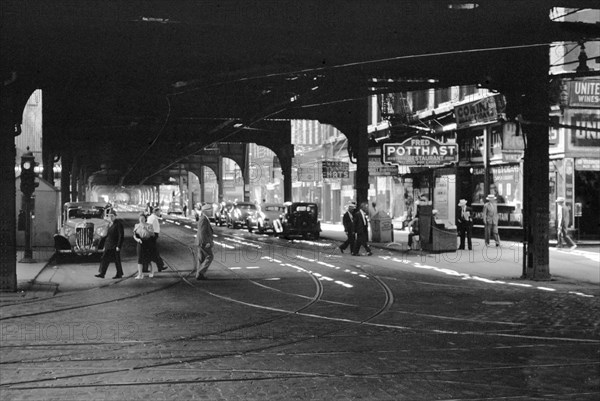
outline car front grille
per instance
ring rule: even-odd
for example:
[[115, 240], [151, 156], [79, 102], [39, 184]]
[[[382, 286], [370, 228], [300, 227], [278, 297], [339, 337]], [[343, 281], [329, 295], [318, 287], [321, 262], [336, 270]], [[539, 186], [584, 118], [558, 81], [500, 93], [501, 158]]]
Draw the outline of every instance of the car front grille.
[[93, 223], [87, 223], [84, 225], [78, 226], [76, 229], [76, 248], [84, 250], [91, 249], [93, 245], [94, 231], [94, 227]]

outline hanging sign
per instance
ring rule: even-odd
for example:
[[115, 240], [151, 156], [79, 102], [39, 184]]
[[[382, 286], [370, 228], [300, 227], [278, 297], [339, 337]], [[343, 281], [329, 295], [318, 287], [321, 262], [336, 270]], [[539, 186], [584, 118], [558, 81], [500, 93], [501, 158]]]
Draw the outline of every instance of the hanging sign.
[[341, 178], [349, 178], [349, 167], [348, 162], [334, 161], [322, 161], [322, 175], [324, 179], [329, 178], [334, 178], [332, 179]]
[[458, 161], [458, 144], [443, 144], [432, 138], [418, 135], [410, 138], [401, 143], [387, 143], [383, 144], [383, 163], [397, 165], [420, 166], [425, 165], [429, 166], [436, 165], [442, 165]]
[[487, 124], [497, 121], [504, 106], [500, 95], [496, 95], [494, 96], [486, 97], [478, 100], [463, 104], [454, 107], [454, 112], [456, 119], [457, 129], [460, 129]]
[[567, 81], [567, 83], [569, 90], [569, 99], [568, 104], [572, 107], [600, 108], [600, 80], [588, 79], [584, 80]]

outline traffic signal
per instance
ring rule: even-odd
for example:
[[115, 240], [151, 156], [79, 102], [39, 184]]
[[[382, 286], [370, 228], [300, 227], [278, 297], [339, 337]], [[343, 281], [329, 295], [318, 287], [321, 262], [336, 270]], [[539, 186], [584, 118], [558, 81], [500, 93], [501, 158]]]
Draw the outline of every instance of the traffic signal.
[[35, 190], [39, 183], [35, 182], [36, 174], [34, 171], [34, 169], [37, 164], [33, 155], [32, 152], [28, 151], [22, 155], [21, 160], [21, 171], [20, 180], [21, 178], [20, 188], [23, 193], [29, 196], [31, 196]]

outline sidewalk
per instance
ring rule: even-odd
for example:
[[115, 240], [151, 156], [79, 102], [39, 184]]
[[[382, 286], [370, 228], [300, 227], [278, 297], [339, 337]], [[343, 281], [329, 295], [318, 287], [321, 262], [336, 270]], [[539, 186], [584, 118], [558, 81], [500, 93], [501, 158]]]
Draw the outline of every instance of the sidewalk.
[[17, 292], [0, 292], [0, 303], [27, 300], [44, 297], [52, 296], [56, 293], [58, 286], [56, 283], [47, 283], [36, 280], [45, 267], [49, 264], [54, 253], [53, 249], [49, 250], [34, 250], [33, 255], [32, 262], [23, 262], [24, 251], [17, 251], [17, 261], [16, 265], [17, 277]]
[[[437, 254], [418, 251], [408, 249], [408, 231], [394, 230], [393, 242], [381, 243], [368, 242], [370, 246], [375, 250], [373, 254], [377, 254], [377, 250], [397, 253], [403, 257], [420, 259], [428, 264], [433, 264], [444, 267], [448, 266], [462, 273], [495, 279], [520, 277], [522, 273], [522, 244], [514, 241], [502, 241], [502, 257], [496, 259], [496, 247], [486, 247], [482, 238], [472, 238], [474, 252], [462, 251]], [[580, 246], [572, 251], [568, 249], [560, 249], [550, 246], [550, 272], [553, 280], [570, 281], [576, 281], [600, 284], [600, 247], [595, 244], [588, 246]], [[341, 224], [321, 223], [322, 232], [320, 237], [341, 242], [346, 241], [346, 235]], [[484, 248], [490, 251], [483, 252]]]

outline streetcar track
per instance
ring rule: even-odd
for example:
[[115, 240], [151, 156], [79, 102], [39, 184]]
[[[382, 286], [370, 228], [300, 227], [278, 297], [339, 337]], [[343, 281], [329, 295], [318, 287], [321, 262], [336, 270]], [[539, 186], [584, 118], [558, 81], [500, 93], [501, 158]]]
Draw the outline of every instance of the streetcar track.
[[[71, 385], [20, 387], [19, 384], [38, 383], [94, 375], [94, 376], [134, 370], [161, 370], [166, 367], [199, 362], [235, 356], [249, 355], [275, 349], [313, 339], [320, 338], [347, 330], [347, 328], [342, 327], [319, 334], [290, 340], [240, 351], [227, 352], [214, 355], [206, 355], [181, 360], [164, 362], [142, 366], [89, 373], [8, 383], [2, 383], [2, 387], [15, 390], [19, 389], [28, 390], [47, 388], [68, 388], [114, 386], [135, 386], [151, 384], [161, 384], [161, 382], [109, 383], [96, 383]], [[317, 374], [321, 377], [343, 377], [372, 378], [379, 379], [384, 376], [395, 376], [410, 373], [426, 373], [463, 372], [486, 370], [495, 370], [516, 368], [521, 369], [525, 367], [540, 368], [542, 365], [528, 365], [513, 367], [509, 366], [493, 367], [473, 369], [459, 369], [401, 372], [385, 372], [374, 374], [359, 374], [327, 375]], [[381, 327], [392, 327], [388, 325], [376, 324], [369, 321], [389, 311], [394, 302], [393, 291], [383, 281], [373, 274], [368, 276], [373, 278], [383, 290], [385, 297], [384, 305], [363, 321], [348, 319], [343, 319], [344, 323], [365, 324], [369, 323]], [[255, 322], [242, 327], [255, 327], [291, 315], [296, 315], [328, 318], [323, 316], [304, 313], [302, 311], [322, 300], [323, 290], [322, 283], [311, 274], [310, 275], [314, 282], [319, 284], [316, 293], [300, 311], [292, 311], [278, 308], [274, 310], [285, 314], [260, 322]], [[212, 296], [255, 307], [270, 308], [265, 306], [255, 305], [216, 294], [193, 284], [174, 267], [172, 267], [182, 278], [176, 284], [183, 282]], [[214, 379], [220, 381], [273, 380], [275, 377], [230, 379]], [[291, 295], [301, 295], [283, 291], [260, 283], [253, 282], [259, 286]], [[184, 384], [193, 381], [164, 381], [164, 384]], [[205, 382], [211, 382], [213, 379], [195, 379], [192, 383]], [[571, 364], [568, 366], [595, 365], [595, 363], [584, 363], [582, 364]], [[558, 366], [564, 367], [565, 363], [558, 365], [544, 365], [551, 368]], [[313, 374], [304, 375], [307, 378], [318, 377]], [[289, 379], [290, 375], [282, 375], [281, 379]], [[467, 334], [487, 334], [480, 332], [470, 332]], [[293, 375], [292, 378], [302, 378], [302, 375]], [[556, 338], [544, 337], [549, 340], [557, 340]], [[430, 329], [426, 332], [436, 332]], [[230, 330], [215, 333], [224, 333]], [[252, 279], [244, 279], [252, 282]]]
[[[250, 349], [197, 358], [165, 362], [144, 366], [125, 369], [116, 369], [109, 371], [103, 371], [91, 373], [84, 373], [59, 377], [38, 379], [26, 381], [13, 382], [0, 384], [0, 387], [10, 387], [18, 384], [37, 383], [53, 380], [62, 380], [78, 377], [94, 376], [133, 370], [149, 369], [186, 363], [200, 362], [208, 360], [226, 358], [233, 356], [242, 356], [249, 352], [259, 352], [265, 350], [273, 349], [315, 339], [321, 337], [346, 330], [346, 328], [338, 328], [319, 335], [312, 335], [295, 339], [259, 347], [255, 347]], [[285, 314], [242, 326], [244, 328], [255, 327], [266, 324], [290, 315], [307, 315], [301, 312], [306, 309], [315, 304], [323, 296], [323, 284], [311, 274], [310, 275], [317, 289], [313, 299], [297, 311], [279, 310]], [[227, 299], [231, 301], [240, 303], [247, 304], [227, 297], [223, 297], [194, 285], [186, 278], [173, 266], [171, 266], [180, 276], [183, 281], [189, 285], [213, 296]], [[386, 301], [381, 309], [363, 321], [366, 322], [378, 316], [390, 308], [393, 297], [386, 296]], [[196, 259], [194, 259], [194, 264], [196, 263]]]

